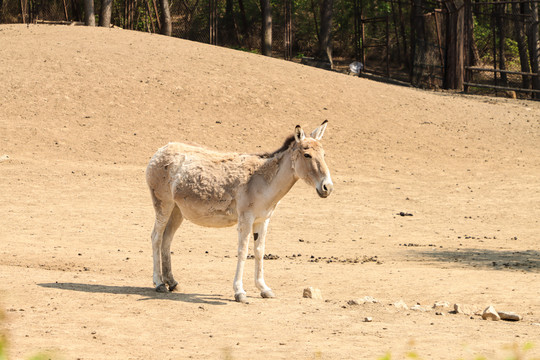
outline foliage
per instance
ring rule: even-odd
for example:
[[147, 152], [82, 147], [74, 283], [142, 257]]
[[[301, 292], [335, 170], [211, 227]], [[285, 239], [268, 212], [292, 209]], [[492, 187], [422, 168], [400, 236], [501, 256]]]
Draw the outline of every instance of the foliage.
[[[534, 344], [530, 342], [527, 342], [521, 345], [517, 343], [514, 343], [503, 347], [503, 350], [509, 351], [509, 354], [503, 359], [508, 360], [540, 360], [539, 358], [530, 358], [530, 350], [534, 349]], [[416, 359], [420, 360], [423, 359], [416, 351], [412, 350], [408, 350], [403, 356], [398, 358], [412, 359]], [[392, 360], [392, 356], [390, 352], [388, 352], [383, 356], [378, 358], [378, 360]], [[488, 360], [488, 358], [482, 355], [476, 355], [472, 360]], [[410, 347], [413, 347], [415, 341], [411, 341], [409, 344]], [[466, 360], [461, 358], [458, 360]]]
[[[5, 320], [5, 315], [3, 311], [0, 311], [0, 360], [8, 360], [8, 343], [4, 328], [3, 329], [3, 324]], [[43, 352], [35, 355], [27, 359], [30, 360], [50, 360], [57, 357], [48, 353]]]

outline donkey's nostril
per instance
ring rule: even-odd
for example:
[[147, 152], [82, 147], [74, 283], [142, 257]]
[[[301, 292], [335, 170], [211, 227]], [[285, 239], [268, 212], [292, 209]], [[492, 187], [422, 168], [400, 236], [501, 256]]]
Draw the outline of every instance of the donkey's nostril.
[[324, 184], [322, 187], [325, 192], [329, 191], [328, 190], [326, 185]]

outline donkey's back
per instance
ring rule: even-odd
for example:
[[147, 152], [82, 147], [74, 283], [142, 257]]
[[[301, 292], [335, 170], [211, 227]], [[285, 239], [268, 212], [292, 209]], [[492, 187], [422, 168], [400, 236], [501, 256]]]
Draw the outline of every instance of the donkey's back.
[[155, 206], [161, 207], [178, 206], [182, 213], [183, 217], [199, 225], [213, 227], [233, 226], [237, 221], [237, 212], [236, 207], [239, 195], [246, 191], [246, 186], [251, 174], [255, 172], [261, 161], [256, 156], [231, 153], [222, 153], [182, 143], [169, 143], [158, 150], [151, 160], [147, 168], [146, 176]]

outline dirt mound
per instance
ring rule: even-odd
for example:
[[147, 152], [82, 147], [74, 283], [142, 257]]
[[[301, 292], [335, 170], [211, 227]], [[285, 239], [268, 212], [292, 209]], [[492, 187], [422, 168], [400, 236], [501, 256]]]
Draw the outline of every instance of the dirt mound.
[[[53, 349], [66, 358], [94, 359], [137, 358], [284, 358], [375, 359], [389, 352], [398, 357], [410, 351], [429, 359], [456, 359], [480, 354], [497, 358], [507, 344], [539, 343], [540, 254], [537, 243], [540, 213], [540, 103], [432, 92], [388, 85], [238, 51], [160, 36], [116, 29], [77, 27], [5, 25], [0, 26], [0, 225], [0, 292], [6, 309], [11, 354], [18, 359], [41, 349]], [[283, 200], [270, 224], [266, 251], [275, 257], [266, 264], [266, 279], [278, 299], [261, 299], [251, 281], [253, 269], [248, 265], [244, 277], [250, 305], [234, 304], [232, 287], [236, 258], [236, 229], [207, 229], [184, 223], [173, 242], [173, 270], [180, 283], [178, 293], [158, 294], [153, 291], [150, 234], [154, 215], [144, 177], [144, 168], [155, 150], [170, 141], [183, 141], [221, 150], [256, 153], [277, 149], [298, 123], [310, 131], [327, 118], [330, 122], [323, 141], [335, 184], [334, 194], [324, 201], [308, 186], [299, 182]], [[410, 306], [418, 303], [427, 308], [438, 300], [519, 313], [525, 318], [517, 323], [483, 321], [480, 317], [400, 310], [390, 305], [401, 299]], [[321, 289], [324, 301], [302, 299], [302, 290], [310, 285]], [[372, 295], [381, 302], [347, 307], [347, 301]], [[340, 261], [369, 258], [377, 261]]]

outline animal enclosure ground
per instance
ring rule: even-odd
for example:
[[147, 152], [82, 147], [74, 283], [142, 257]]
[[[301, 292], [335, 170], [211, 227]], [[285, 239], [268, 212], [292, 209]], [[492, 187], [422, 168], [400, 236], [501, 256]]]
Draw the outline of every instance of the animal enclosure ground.
[[[490, 359], [503, 359], [506, 345], [534, 343], [527, 358], [540, 357], [540, 256], [538, 245], [540, 210], [540, 103], [429, 92], [383, 84], [251, 54], [166, 37], [122, 30], [78, 27], [5, 25], [0, 26], [0, 301], [5, 309], [11, 358], [23, 358], [46, 348], [67, 359], [144, 359], [213, 358], [376, 359], [389, 352], [397, 359], [412, 350], [425, 359], [471, 359], [480, 353]], [[173, 271], [179, 283], [178, 292], [162, 294], [153, 290], [150, 234], [154, 215], [143, 173], [151, 155], [168, 141], [184, 141], [220, 150], [256, 153], [277, 149], [298, 123], [310, 130], [327, 118], [329, 123], [323, 142], [336, 189], [328, 199], [320, 199], [312, 188], [299, 182], [282, 201], [270, 223], [266, 251], [274, 255], [265, 261], [266, 279], [278, 298], [261, 299], [253, 283], [253, 260], [249, 260], [244, 276], [249, 305], [234, 303], [232, 282], [236, 266], [236, 228], [207, 229], [184, 222], [172, 244]], [[438, 301], [517, 312], [524, 317], [519, 323], [483, 321], [479, 316], [408, 310], [389, 305], [400, 300], [428, 308]], [[322, 289], [323, 301], [302, 298], [302, 290], [310, 285]], [[380, 302], [349, 306], [348, 300], [372, 296]]]

